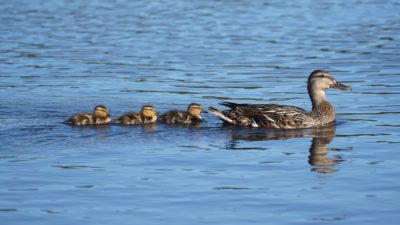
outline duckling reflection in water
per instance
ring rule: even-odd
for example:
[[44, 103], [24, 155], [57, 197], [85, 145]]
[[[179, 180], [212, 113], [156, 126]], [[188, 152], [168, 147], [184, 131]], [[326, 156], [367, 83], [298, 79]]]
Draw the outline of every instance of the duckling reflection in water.
[[144, 105], [142, 108], [140, 113], [136, 112], [130, 112], [126, 113], [120, 117], [114, 123], [126, 125], [143, 124], [147, 124], [154, 123], [157, 121], [157, 113], [155, 108], [151, 105]]
[[80, 126], [83, 125], [92, 125], [105, 124], [111, 122], [112, 119], [108, 112], [108, 108], [103, 105], [97, 105], [94, 110], [93, 112], [88, 112], [78, 113], [71, 117], [66, 121], [67, 124]]
[[206, 111], [203, 111], [201, 105], [196, 103], [192, 103], [188, 105], [187, 111], [176, 110], [172, 110], [167, 112], [163, 114], [159, 117], [158, 122], [172, 124], [199, 124], [203, 119], [200, 113], [204, 113]]

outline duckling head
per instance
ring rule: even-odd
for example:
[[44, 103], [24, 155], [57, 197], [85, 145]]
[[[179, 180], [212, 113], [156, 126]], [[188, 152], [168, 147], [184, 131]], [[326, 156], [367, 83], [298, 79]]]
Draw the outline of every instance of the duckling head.
[[97, 105], [94, 110], [94, 111], [95, 116], [102, 118], [104, 118], [108, 116], [108, 111], [107, 107], [106, 107], [103, 105]]
[[347, 86], [339, 82], [332, 76], [330, 72], [323, 70], [314, 70], [310, 75], [308, 79], [308, 86], [309, 90], [325, 90], [329, 88], [333, 88], [343, 90], [351, 90], [351, 86]]
[[195, 103], [191, 103], [190, 105], [189, 103], [188, 109], [188, 113], [195, 118], [200, 119], [198, 120], [202, 120], [202, 118], [201, 113], [203, 112], [200, 104]]
[[141, 115], [147, 118], [153, 118], [157, 116], [156, 109], [151, 105], [144, 105], [141, 110]]

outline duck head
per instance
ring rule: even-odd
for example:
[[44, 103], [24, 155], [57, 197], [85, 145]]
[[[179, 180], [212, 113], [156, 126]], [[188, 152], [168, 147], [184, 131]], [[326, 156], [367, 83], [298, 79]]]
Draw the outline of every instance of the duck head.
[[325, 94], [325, 90], [329, 88], [333, 88], [343, 90], [351, 90], [351, 87], [343, 84], [337, 81], [328, 71], [322, 70], [314, 70], [310, 75], [308, 79], [308, 92], [313, 105], [313, 109], [317, 106], [322, 104], [324, 102], [328, 102], [326, 97]]
[[351, 87], [343, 84], [337, 81], [328, 71], [322, 70], [314, 70], [310, 75], [308, 79], [308, 88], [312, 90], [325, 90], [329, 88], [333, 88], [343, 90], [351, 90]]
[[108, 112], [107, 106], [106, 108], [104, 105], [97, 105], [94, 110], [94, 113], [96, 117], [103, 118], [107, 117], [109, 115]]

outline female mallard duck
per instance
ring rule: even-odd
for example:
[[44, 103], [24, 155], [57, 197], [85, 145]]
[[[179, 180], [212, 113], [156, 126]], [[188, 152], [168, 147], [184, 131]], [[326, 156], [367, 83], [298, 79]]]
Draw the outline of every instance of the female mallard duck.
[[97, 105], [94, 110], [93, 112], [82, 113], [78, 113], [71, 117], [66, 121], [67, 124], [76, 125], [94, 125], [103, 124], [111, 122], [112, 118], [111, 117], [108, 113], [108, 108], [102, 105]]
[[232, 109], [229, 110], [221, 111], [212, 107], [208, 109], [227, 124], [230, 124], [242, 126], [246, 126], [272, 128], [293, 129], [297, 129], [315, 127], [320, 127], [331, 123], [335, 121], [335, 109], [328, 101], [325, 95], [325, 89], [332, 88], [343, 90], [350, 90], [351, 88], [337, 81], [333, 77], [328, 71], [320, 70], [315, 70], [310, 75], [308, 79], [308, 91], [312, 104], [312, 110], [308, 111], [294, 106], [271, 104], [239, 104], [228, 102], [219, 103]]
[[194, 103], [192, 103], [188, 105], [187, 111], [173, 110], [167, 112], [163, 114], [159, 117], [158, 121], [163, 123], [178, 124], [187, 124], [194, 123], [202, 121], [202, 118], [201, 113], [203, 112], [200, 104]]
[[150, 105], [144, 105], [142, 108], [140, 113], [134, 112], [130, 112], [126, 113], [120, 117], [116, 120], [116, 123], [121, 124], [127, 125], [140, 124], [144, 124], [155, 123], [157, 120], [157, 115], [156, 111], [154, 107]]

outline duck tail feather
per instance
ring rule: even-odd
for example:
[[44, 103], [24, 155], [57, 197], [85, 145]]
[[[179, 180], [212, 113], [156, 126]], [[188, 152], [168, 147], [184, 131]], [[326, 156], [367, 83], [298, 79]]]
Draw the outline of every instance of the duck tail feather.
[[216, 116], [222, 120], [228, 123], [233, 124], [234, 124], [234, 121], [231, 119], [227, 117], [219, 110], [215, 108], [211, 107], [209, 107], [208, 110], [214, 114]]
[[238, 107], [238, 104], [237, 103], [229, 102], [221, 102], [218, 104], [231, 108], [232, 109]]

